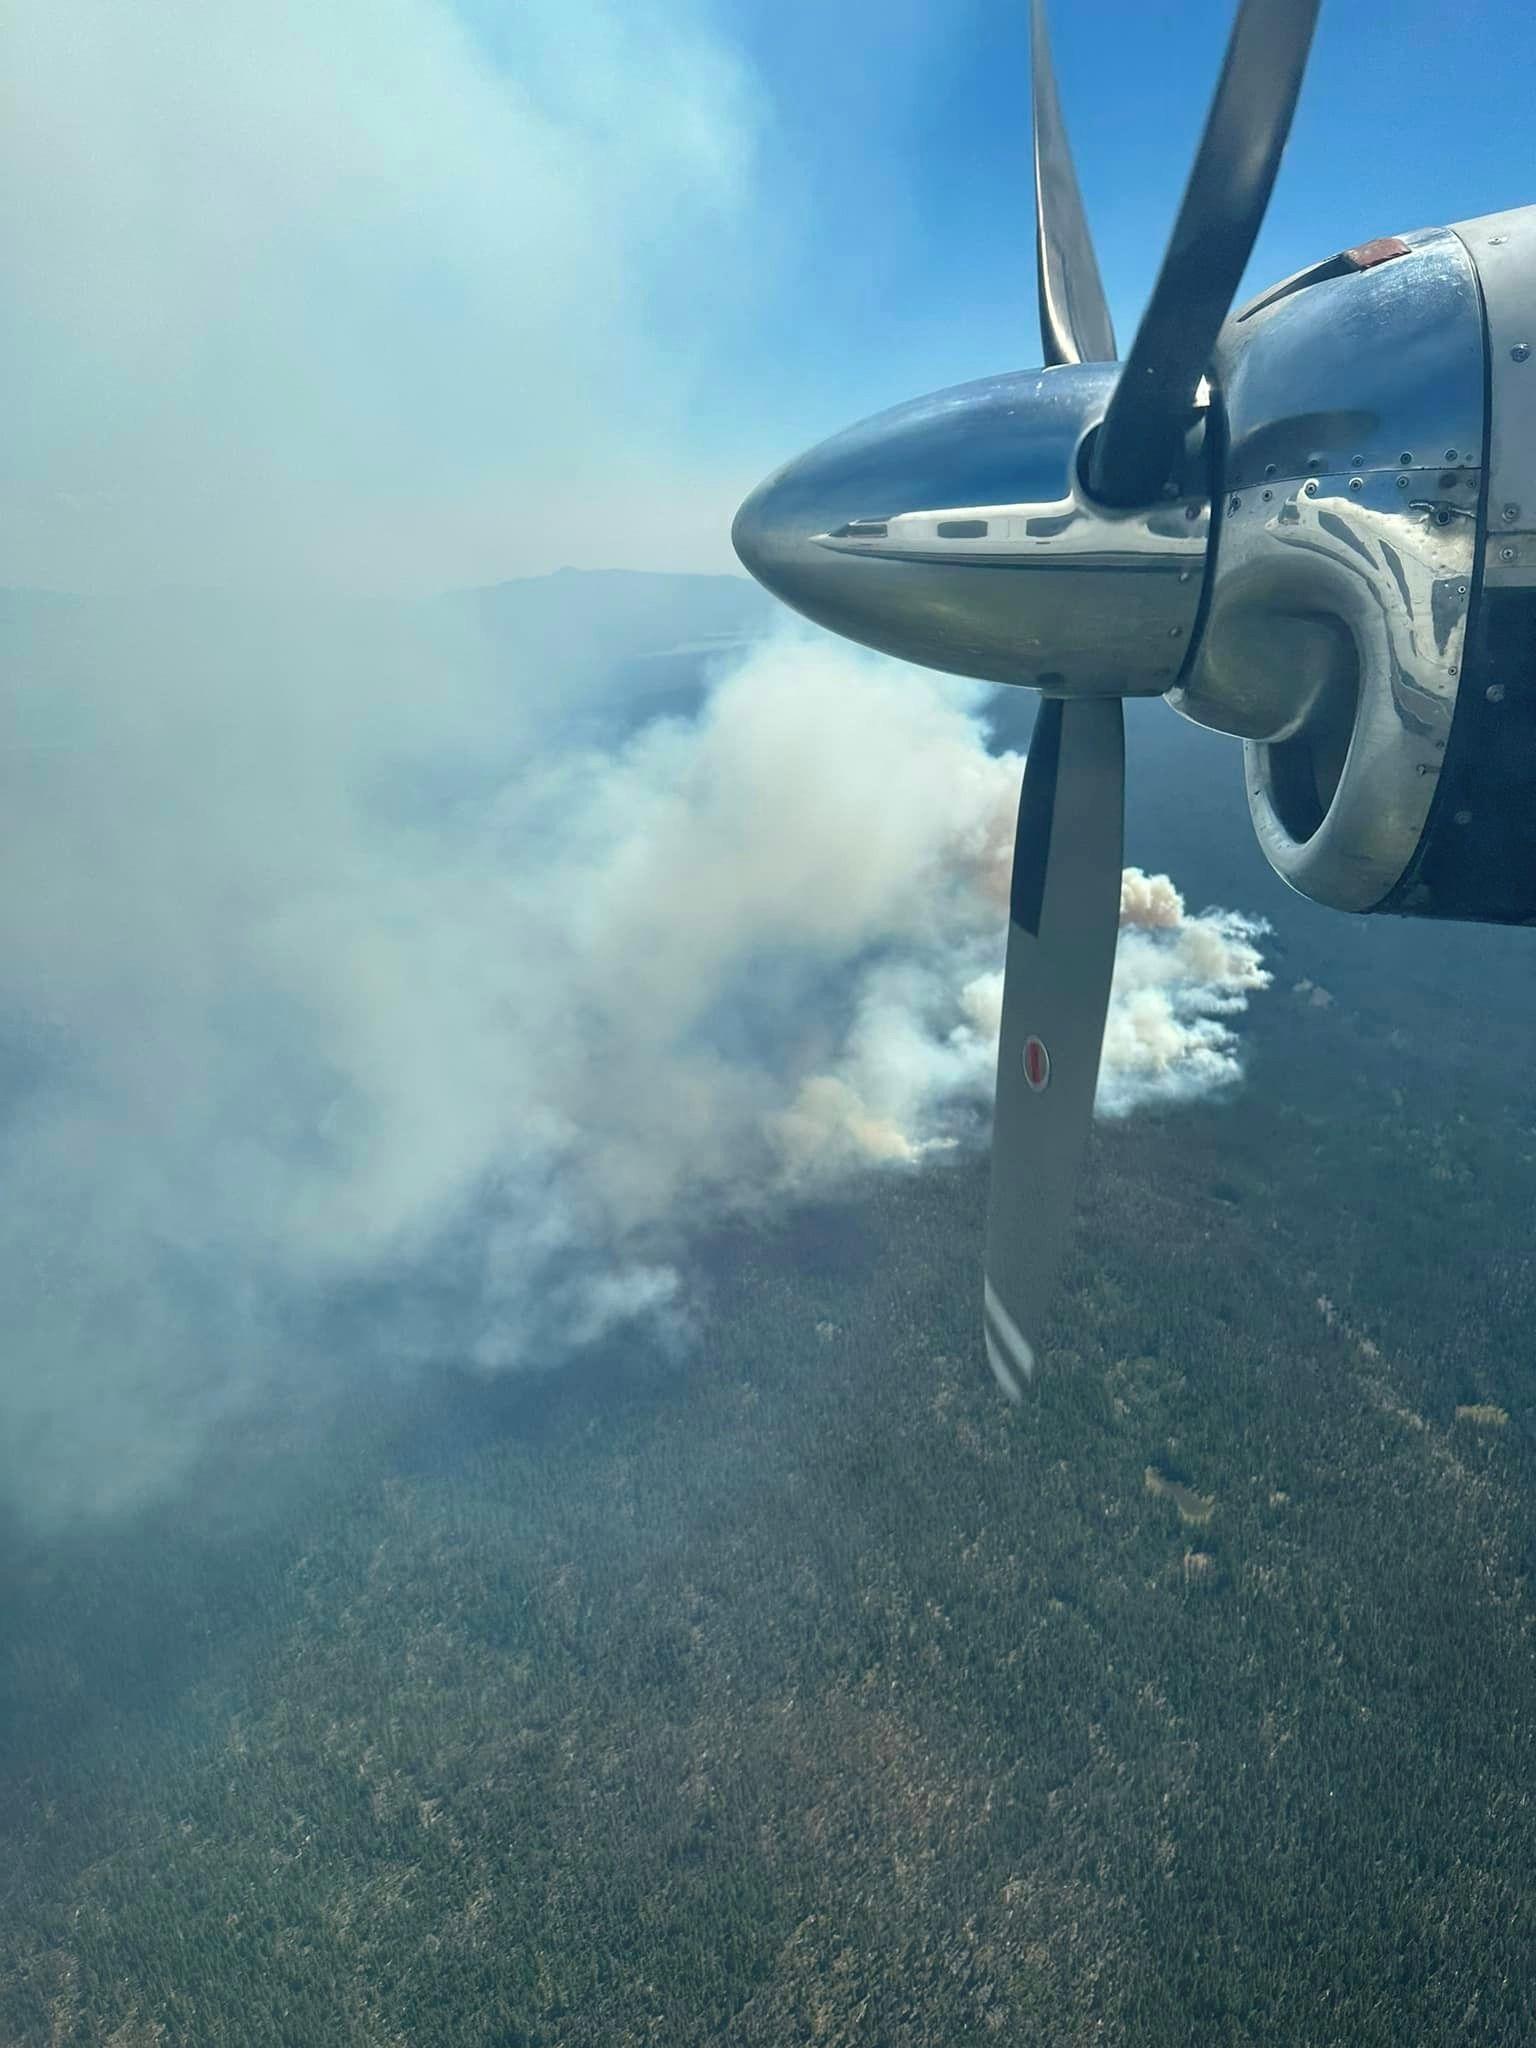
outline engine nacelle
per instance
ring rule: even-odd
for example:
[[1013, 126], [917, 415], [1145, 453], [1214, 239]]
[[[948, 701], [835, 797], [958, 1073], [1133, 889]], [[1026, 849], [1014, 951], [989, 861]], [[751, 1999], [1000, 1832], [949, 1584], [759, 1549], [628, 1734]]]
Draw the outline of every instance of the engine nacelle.
[[1211, 453], [1225, 488], [1214, 504], [1203, 621], [1192, 662], [1169, 700], [1194, 721], [1243, 737], [1250, 808], [1262, 849], [1281, 877], [1302, 893], [1339, 909], [1506, 922], [1536, 921], [1536, 207], [1369, 245], [1286, 280], [1225, 323], [1212, 372]]

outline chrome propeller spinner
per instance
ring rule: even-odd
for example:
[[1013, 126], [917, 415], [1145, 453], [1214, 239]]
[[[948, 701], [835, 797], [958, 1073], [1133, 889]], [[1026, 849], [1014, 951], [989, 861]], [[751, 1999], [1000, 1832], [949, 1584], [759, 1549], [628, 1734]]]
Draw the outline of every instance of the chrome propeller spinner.
[[875, 648], [942, 670], [1037, 688], [1043, 695], [1024, 775], [1014, 859], [995, 1113], [983, 1325], [988, 1358], [1003, 1390], [1016, 1400], [1032, 1371], [1049, 1294], [1065, 1243], [1095, 1093], [1118, 931], [1123, 834], [1123, 697], [1167, 693], [1185, 669], [1199, 614], [1211, 502], [1199, 390], [1268, 203], [1300, 87], [1320, 0], [1242, 0], [1192, 172], [1146, 313], [1121, 366], [1058, 103], [1042, 0], [1031, 0], [1037, 262], [1044, 369], [944, 390], [855, 426], [778, 471], [744, 502], [732, 532], [741, 561], [768, 589], [821, 625]]

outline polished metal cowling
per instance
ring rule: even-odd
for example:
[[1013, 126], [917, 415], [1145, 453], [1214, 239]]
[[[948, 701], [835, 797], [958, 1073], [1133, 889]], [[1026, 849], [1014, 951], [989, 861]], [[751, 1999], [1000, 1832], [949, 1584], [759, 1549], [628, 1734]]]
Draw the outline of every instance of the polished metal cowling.
[[1224, 326], [1212, 370], [1214, 431], [1224, 445], [1219, 515], [1211, 553], [1207, 610], [1197, 653], [1169, 700], [1196, 722], [1243, 737], [1251, 814], [1266, 858], [1298, 890], [1344, 910], [1365, 911], [1384, 901], [1403, 874], [1422, 838], [1456, 711], [1479, 548], [1485, 426], [1483, 319], [1474, 265], [1460, 237], [1440, 228], [1373, 246], [1391, 252], [1358, 269], [1338, 259], [1267, 294]]
[[1536, 207], [1366, 244], [1285, 281], [1225, 323], [1213, 362], [1210, 436], [1219, 468], [1203, 619], [1192, 658], [1169, 699], [1188, 718], [1243, 739], [1250, 811], [1263, 852], [1282, 877], [1311, 898], [1340, 909], [1527, 922], [1536, 909]]

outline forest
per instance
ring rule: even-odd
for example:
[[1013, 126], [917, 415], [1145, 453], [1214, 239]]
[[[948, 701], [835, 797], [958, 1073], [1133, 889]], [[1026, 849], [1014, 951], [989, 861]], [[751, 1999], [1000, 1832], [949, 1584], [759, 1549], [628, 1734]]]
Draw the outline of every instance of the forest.
[[[1536, 984], [1526, 935], [1367, 928], [1261, 890], [1256, 854], [1234, 897], [1270, 913], [1276, 985], [1245, 1022], [1247, 1078], [1235, 1093], [1098, 1125], [1044, 1368], [1021, 1408], [1000, 1401], [980, 1351], [985, 1145], [852, 1183], [839, 1200], [727, 1219], [689, 1247], [696, 1314], [686, 1342], [610, 1341], [559, 1372], [490, 1378], [447, 1367], [338, 1410], [273, 1415], [207, 1460], [190, 1489], [124, 1521], [49, 1532], [0, 1522], [0, 2041], [7, 2048], [693, 2048], [693, 2044], [1279, 2044], [1536, 2043], [1536, 1657], [1531, 1580], [1536, 1512], [1536, 1092], [1525, 1042]], [[1131, 857], [1166, 858], [1197, 897], [1243, 818], [1239, 778], [1219, 797], [1132, 811]]]
[[977, 1356], [975, 1267], [985, 1198], [982, 1159], [872, 1182], [846, 1203], [735, 1226], [705, 1248], [711, 1310], [686, 1357], [626, 1350], [536, 1384], [460, 1380], [405, 1394], [307, 1460], [265, 1448], [284, 1476], [282, 1513], [145, 1517], [130, 1547], [86, 1535], [46, 1555], [17, 1529], [5, 1547], [0, 2039], [17, 2043], [488, 2043], [1089, 2041], [1528, 2041], [1536, 1917], [1533, 1733], [1530, 1153], [1479, 1104], [1422, 1122], [1395, 1112], [1398, 1082], [1327, 1105], [1286, 1101], [1286, 1072], [1343, 1073], [1349, 1020], [1293, 1003], [1258, 1054], [1266, 1083], [1237, 1102], [1101, 1128], [1049, 1367], [1021, 1411], [999, 1403]]

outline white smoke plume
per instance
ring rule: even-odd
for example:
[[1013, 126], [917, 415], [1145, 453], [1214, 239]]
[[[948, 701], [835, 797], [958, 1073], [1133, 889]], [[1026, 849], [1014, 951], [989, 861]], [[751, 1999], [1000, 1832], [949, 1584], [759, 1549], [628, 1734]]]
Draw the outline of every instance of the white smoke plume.
[[[1149, 1102], [1186, 1100], [1226, 1087], [1241, 1078], [1239, 1042], [1229, 1020], [1246, 1009], [1249, 995], [1271, 985], [1257, 944], [1268, 928], [1262, 921], [1218, 908], [1191, 915], [1170, 878], [1128, 867], [1122, 877], [1119, 939], [1096, 1100], [1099, 1115], [1121, 1116]], [[1001, 1018], [1003, 976], [999, 970], [979, 977], [959, 991], [965, 1022], [955, 1043], [979, 1043], [986, 1055], [981, 1069], [989, 1083]]]
[[[162, 1491], [245, 1416], [290, 1412], [299, 1393], [452, 1361], [504, 1372], [548, 1365], [636, 1317], [687, 1317], [689, 1231], [728, 1209], [911, 1164], [984, 1130], [1019, 760], [987, 751], [978, 692], [807, 638], [761, 648], [718, 680], [697, 716], [646, 726], [596, 694], [581, 578], [569, 580], [569, 659], [549, 632], [521, 664], [480, 638], [469, 609], [396, 600], [570, 561], [652, 567], [723, 559], [736, 488], [713, 445], [742, 409], [722, 333], [748, 316], [765, 260], [754, 152], [766, 118], [749, 66], [707, 0], [532, 0], [499, 10], [434, 0], [162, 0], [151, 13], [108, 0], [14, 0], [0, 137], [0, 244], [8, 290], [0, 370], [17, 393], [0, 504], [7, 582], [124, 595], [109, 605], [6, 599], [0, 742], [0, 1498], [40, 1517], [123, 1506]], [[1231, 1013], [1263, 978], [1239, 920], [1186, 918], [1171, 897], [1126, 936], [1105, 1071], [1105, 1107], [1221, 1084], [1235, 1071]]]
[[[0, 1481], [41, 1504], [116, 1503], [166, 1479], [220, 1421], [337, 1342], [336, 1302], [349, 1303], [348, 1344], [380, 1372], [443, 1357], [497, 1371], [549, 1364], [624, 1319], [685, 1304], [688, 1229], [733, 1207], [843, 1183], [854, 1168], [908, 1164], [982, 1131], [995, 1054], [1006, 873], [1022, 760], [988, 752], [979, 691], [809, 637], [759, 646], [716, 683], [695, 718], [661, 720], [606, 748], [564, 746], [439, 623], [309, 621], [280, 632], [201, 613], [171, 633], [159, 609], [144, 623], [115, 613], [50, 674], [49, 715], [96, 743], [34, 749], [7, 762], [0, 956], [9, 1107], [0, 1131], [0, 1275], [12, 1322], [0, 1379]], [[1249, 922], [1220, 912], [1190, 918], [1169, 882], [1131, 871], [1100, 1098], [1105, 1110], [1206, 1090], [1237, 1072], [1230, 1016], [1265, 979]]]
[[1245, 1009], [1250, 994], [1269, 987], [1272, 976], [1263, 968], [1258, 943], [1268, 928], [1262, 921], [1220, 909], [1191, 916], [1169, 878], [1131, 868], [1122, 876], [1121, 928], [1097, 1099], [1100, 1113], [1119, 1116], [1150, 1100], [1184, 1100], [1231, 1084], [1240, 1077], [1238, 1041], [1229, 1020]]

